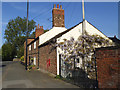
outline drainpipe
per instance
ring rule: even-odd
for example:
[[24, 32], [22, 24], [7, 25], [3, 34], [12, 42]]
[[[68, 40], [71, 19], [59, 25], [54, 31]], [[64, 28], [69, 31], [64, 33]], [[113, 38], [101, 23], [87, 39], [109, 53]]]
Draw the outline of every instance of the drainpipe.
[[39, 45], [38, 47], [38, 70], [39, 68]]

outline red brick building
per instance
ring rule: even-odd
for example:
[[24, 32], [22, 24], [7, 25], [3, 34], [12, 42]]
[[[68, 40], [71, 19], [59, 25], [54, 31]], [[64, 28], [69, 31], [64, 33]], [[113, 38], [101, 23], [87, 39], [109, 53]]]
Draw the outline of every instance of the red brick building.
[[[35, 38], [30, 38], [26, 39], [28, 40], [27, 52], [28, 50], [27, 55], [27, 64], [29, 65], [32, 58], [34, 62], [33, 61], [34, 64], [34, 66], [35, 64], [37, 68], [39, 68], [38, 65], [38, 61], [39, 63], [38, 58], [38, 50], [39, 40], [39, 36], [44, 33], [44, 31], [43, 26], [39, 26], [39, 23], [37, 27], [36, 25], [35, 36]], [[24, 57], [25, 55], [24, 60], [26, 57], [26, 41], [24, 44]]]
[[[63, 11], [61, 4], [59, 9], [59, 5], [58, 4], [56, 9], [56, 5], [55, 4], [52, 12], [53, 19], [52, 17], [53, 21], [53, 28], [51, 28], [55, 30], [59, 32], [58, 33], [57, 32], [55, 36], [54, 34], [53, 37], [49, 37], [49, 41], [42, 44], [40, 46], [39, 42], [40, 44], [40, 36], [44, 35], [42, 36], [44, 37], [45, 35], [45, 40], [46, 38], [46, 33], [48, 34], [47, 37], [48, 35], [53, 36], [49, 34], [53, 33], [53, 31], [51, 30], [45, 33], [44, 32], [43, 26], [39, 26], [39, 23], [38, 26], [36, 26], [35, 34], [35, 38], [29, 38], [28, 40], [27, 51], [28, 49], [27, 54], [27, 64], [28, 66], [31, 62], [31, 59], [33, 59], [33, 62], [36, 67], [36, 68], [40, 68], [40, 70], [44, 70], [52, 73], [56, 75], [57, 73], [57, 60], [56, 49], [52, 50], [51, 51], [52, 47], [51, 42], [49, 42], [54, 40], [53, 39], [56, 35], [66, 30], [64, 23], [64, 9]], [[26, 58], [26, 41], [24, 44], [24, 61]], [[60, 30], [61, 28], [59, 29], [59, 27], [63, 27], [62, 29], [64, 30]]]

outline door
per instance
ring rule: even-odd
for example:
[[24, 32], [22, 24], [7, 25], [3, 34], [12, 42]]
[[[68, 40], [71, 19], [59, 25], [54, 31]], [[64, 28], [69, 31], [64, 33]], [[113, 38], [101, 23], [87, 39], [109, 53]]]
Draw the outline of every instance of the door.
[[61, 53], [59, 56], [59, 74], [61, 77]]

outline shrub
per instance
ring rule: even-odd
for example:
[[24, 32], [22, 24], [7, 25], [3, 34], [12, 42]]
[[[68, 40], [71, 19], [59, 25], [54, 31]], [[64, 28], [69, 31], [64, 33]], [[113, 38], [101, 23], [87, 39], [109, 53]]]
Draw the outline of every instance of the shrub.
[[35, 65], [29, 65], [28, 68], [29, 70], [33, 68], [31, 67], [35, 67]]
[[23, 55], [20, 59], [23, 63], [24, 60], [24, 57]]
[[56, 75], [55, 79], [56, 78], [57, 79], [61, 79], [62, 77], [60, 75]]

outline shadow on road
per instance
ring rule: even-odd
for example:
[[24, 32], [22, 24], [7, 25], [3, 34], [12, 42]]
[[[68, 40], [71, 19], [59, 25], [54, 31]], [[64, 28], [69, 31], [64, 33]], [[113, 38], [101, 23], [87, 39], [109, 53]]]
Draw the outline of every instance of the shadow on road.
[[0, 67], [5, 67], [7, 65], [0, 65]]

